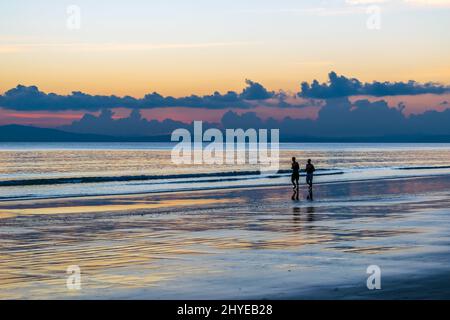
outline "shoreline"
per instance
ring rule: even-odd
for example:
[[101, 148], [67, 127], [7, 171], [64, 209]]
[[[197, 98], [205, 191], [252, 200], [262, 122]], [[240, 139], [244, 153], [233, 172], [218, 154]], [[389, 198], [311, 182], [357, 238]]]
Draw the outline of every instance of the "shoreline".
[[[169, 194], [200, 193], [205, 193], [217, 191], [257, 189], [266, 189], [270, 188], [291, 190], [292, 188], [287, 175], [286, 183], [284, 185], [276, 184], [260, 184], [240, 186], [232, 186], [214, 187], [199, 189], [182, 189], [170, 191], [165, 190], [161, 191], [134, 192], [124, 193], [114, 193], [95, 195], [65, 195], [50, 197], [20, 198], [0, 199], [0, 206], [2, 202], [8, 203], [9, 202], [39, 201], [43, 201], [87, 198], [91, 199], [98, 198], [104, 198], [128, 196], [157, 196]], [[446, 177], [450, 177], [450, 173], [441, 173], [439, 174], [403, 176], [401, 177], [397, 176], [361, 179], [343, 180], [316, 182], [314, 182], [314, 187], [339, 184], [352, 183], [367, 183], [381, 181], [389, 181], [410, 180]], [[300, 184], [306, 189], [308, 185], [304, 184]], [[301, 175], [301, 177], [305, 177], [305, 175]], [[333, 175], [340, 175], [341, 173]]]
[[[420, 291], [439, 298], [450, 299], [450, 291], [442, 277], [450, 272], [450, 214], [450, 175], [445, 176], [318, 184], [315, 188], [315, 201], [291, 201], [291, 187], [267, 187], [135, 195], [105, 196], [7, 202], [0, 202], [0, 233], [5, 244], [0, 249], [1, 260], [0, 299], [18, 298], [99, 299], [371, 299], [420, 297]], [[66, 270], [69, 265], [79, 265], [83, 273], [83, 291], [71, 294], [65, 287]], [[381, 293], [365, 289], [368, 265], [380, 265], [383, 277]], [[412, 284], [408, 279], [417, 279]]]

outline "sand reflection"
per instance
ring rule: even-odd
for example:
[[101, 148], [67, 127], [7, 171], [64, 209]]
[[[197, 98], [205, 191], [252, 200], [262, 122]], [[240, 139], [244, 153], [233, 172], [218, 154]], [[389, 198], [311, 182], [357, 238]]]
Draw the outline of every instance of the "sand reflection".
[[[392, 259], [392, 263], [406, 263], [396, 256], [411, 252], [423, 253], [434, 248], [426, 242], [448, 231], [449, 223], [438, 223], [423, 228], [424, 221], [446, 221], [448, 216], [429, 211], [430, 205], [423, 204], [431, 199], [424, 190], [422, 198], [415, 192], [412, 198], [409, 193], [408, 181], [397, 182], [387, 188], [382, 184], [339, 186], [329, 185], [317, 186], [315, 202], [302, 201], [293, 203], [284, 188], [266, 188], [152, 195], [145, 195], [1, 203], [0, 208], [0, 234], [2, 241], [0, 248], [0, 298], [74, 298], [131, 297], [138, 292], [146, 292], [144, 297], [157, 298], [162, 289], [175, 296], [182, 290], [188, 297], [199, 290], [212, 298], [237, 289], [242, 283], [223, 279], [264, 277], [264, 281], [252, 281], [251, 287], [256, 292], [279, 282], [292, 283], [301, 278], [303, 286], [322, 276], [324, 266], [335, 267], [345, 276], [359, 263], [364, 264], [374, 258]], [[433, 209], [447, 209], [450, 201], [446, 190], [450, 185], [450, 181], [422, 180], [420, 184], [433, 192]], [[68, 292], [65, 286], [66, 270], [69, 265], [80, 265], [83, 277], [83, 291], [76, 293]], [[385, 200], [382, 192], [396, 192], [394, 197]], [[375, 197], [367, 190], [379, 190]]]

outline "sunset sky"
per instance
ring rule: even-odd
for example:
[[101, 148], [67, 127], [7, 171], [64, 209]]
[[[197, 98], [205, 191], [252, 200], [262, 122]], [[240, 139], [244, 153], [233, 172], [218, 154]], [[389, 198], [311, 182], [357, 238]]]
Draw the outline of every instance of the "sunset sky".
[[[270, 92], [282, 90], [294, 95], [299, 92], [302, 81], [310, 83], [315, 79], [326, 83], [330, 71], [367, 83], [375, 81], [404, 82], [414, 80], [420, 83], [436, 82], [446, 86], [450, 85], [450, 0], [337, 0], [333, 1], [257, 0], [226, 1], [196, 0], [131, 0], [127, 1], [111, 0], [90, 1], [86, 0], [42, 0], [38, 1], [17, 0], [0, 2], [0, 95], [18, 85], [37, 86], [41, 92], [65, 95], [77, 90], [92, 95], [127, 95], [140, 98], [149, 93], [156, 92], [164, 96], [182, 97], [193, 95], [209, 95], [216, 91], [224, 94], [228, 91], [242, 92], [246, 85], [245, 80], [250, 79], [261, 84]], [[79, 119], [87, 110], [11, 110], [3, 107], [0, 111], [0, 124], [21, 123], [56, 125]], [[430, 109], [443, 109], [450, 96], [446, 94], [385, 97], [394, 106], [404, 103], [411, 114]], [[190, 110], [165, 107], [143, 111], [148, 117], [159, 119], [170, 118], [189, 121], [196, 116]], [[279, 114], [276, 107], [255, 106], [255, 110], [265, 116], [278, 115], [298, 117], [314, 117], [317, 110], [312, 108], [285, 109]], [[203, 116], [210, 120], [218, 119], [226, 110], [203, 110]], [[380, 10], [379, 29], [370, 29], [366, 23]], [[72, 28], [80, 9], [80, 26]], [[117, 114], [127, 114], [125, 109]]]

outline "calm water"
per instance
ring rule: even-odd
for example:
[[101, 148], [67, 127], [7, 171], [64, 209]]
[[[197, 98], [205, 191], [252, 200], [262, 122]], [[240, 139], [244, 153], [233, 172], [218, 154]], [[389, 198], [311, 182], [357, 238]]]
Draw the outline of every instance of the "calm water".
[[317, 143], [295, 144], [281, 144], [280, 174], [269, 176], [257, 174], [258, 167], [249, 165], [174, 165], [171, 160], [171, 152], [173, 145], [162, 143], [2, 143], [0, 147], [0, 200], [70, 196], [119, 194], [232, 187], [262, 185], [276, 185], [289, 183], [290, 158], [296, 156], [301, 164], [311, 157], [318, 170], [316, 182], [324, 182], [444, 174], [450, 173], [450, 144], [333, 144]]

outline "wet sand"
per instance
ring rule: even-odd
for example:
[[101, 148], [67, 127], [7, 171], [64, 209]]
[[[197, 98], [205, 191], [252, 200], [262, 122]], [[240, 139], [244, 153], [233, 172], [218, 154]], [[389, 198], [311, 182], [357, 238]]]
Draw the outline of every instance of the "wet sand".
[[[322, 184], [315, 186], [314, 202], [306, 201], [306, 187], [300, 193], [300, 201], [291, 201], [292, 191], [289, 187], [275, 187], [81, 198], [0, 202], [0, 299], [47, 299], [358, 299], [450, 298], [450, 196], [450, 176]], [[366, 268], [377, 264], [382, 270], [382, 290], [371, 291], [366, 288]], [[66, 288], [67, 266], [80, 266], [82, 287], [80, 291], [71, 291]]]

